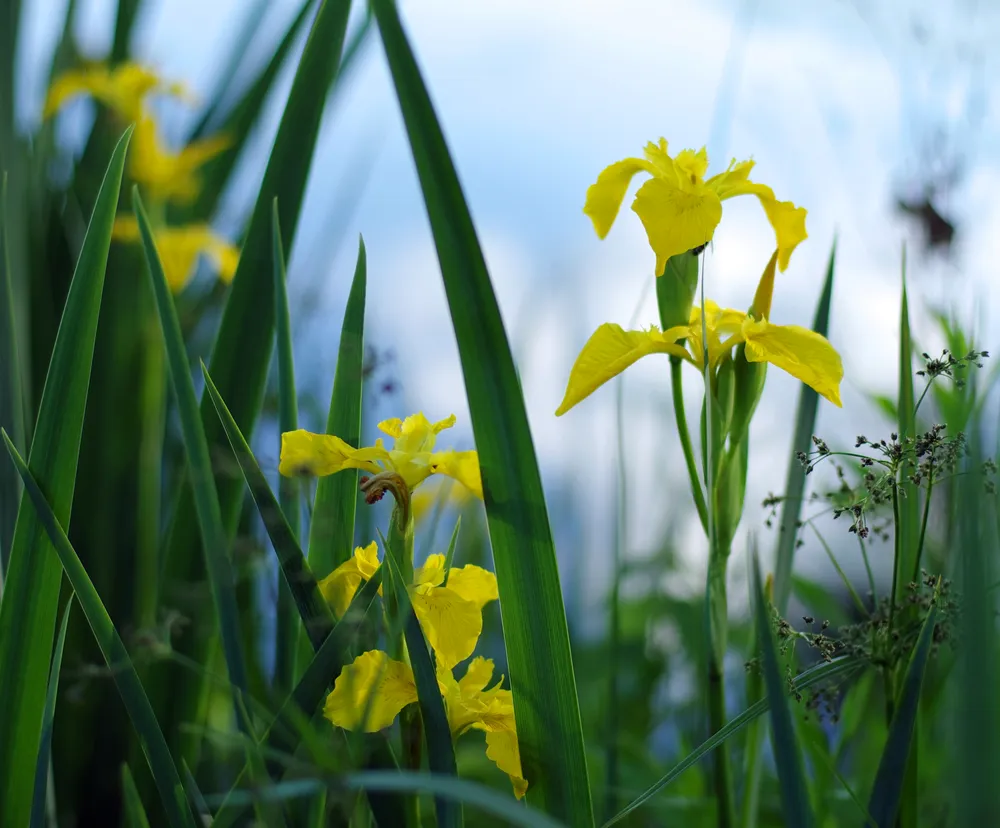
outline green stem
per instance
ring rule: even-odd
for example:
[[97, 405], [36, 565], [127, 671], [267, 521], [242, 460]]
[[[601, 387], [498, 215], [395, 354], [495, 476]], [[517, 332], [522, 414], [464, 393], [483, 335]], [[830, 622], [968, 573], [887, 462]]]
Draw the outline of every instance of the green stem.
[[671, 356], [671, 379], [673, 403], [677, 429], [683, 452], [692, 494], [703, 529], [708, 534], [709, 530], [707, 508], [687, 423], [683, 396], [681, 366], [680, 358]]
[[[727, 723], [725, 696], [724, 658], [726, 649], [728, 628], [726, 582], [727, 556], [714, 549], [710, 554], [707, 588], [707, 609], [709, 638], [707, 674], [708, 684], [707, 690], [709, 717], [710, 737], [722, 729]], [[723, 744], [714, 752], [714, 792], [717, 805], [717, 828], [732, 828], [736, 823], [736, 817], [731, 763], [728, 751]]]
[[[898, 492], [898, 483], [894, 477], [892, 492], [892, 498], [894, 529], [894, 561], [892, 585], [889, 598], [889, 610], [886, 634], [887, 650], [892, 638], [899, 572], [902, 564], [901, 555], [902, 551], [901, 526]], [[885, 690], [886, 718], [887, 725], [891, 725], [894, 712], [894, 700], [895, 696], [892, 666], [887, 663], [883, 667], [883, 682]]]
[[927, 488], [920, 532], [915, 559], [914, 570], [912, 576], [912, 581], [917, 582], [919, 578], [921, 562], [929, 516], [932, 492], [934, 483], [933, 478], [933, 466], [928, 473]]

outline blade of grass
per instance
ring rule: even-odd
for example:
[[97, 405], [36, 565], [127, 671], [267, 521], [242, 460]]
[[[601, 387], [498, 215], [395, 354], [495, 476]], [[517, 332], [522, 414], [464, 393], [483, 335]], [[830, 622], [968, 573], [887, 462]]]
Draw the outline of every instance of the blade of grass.
[[[792, 589], [792, 574], [798, 523], [801, 512], [805, 487], [806, 471], [797, 455], [811, 450], [811, 439], [814, 433], [819, 397], [816, 391], [801, 383], [795, 421], [795, 428], [787, 470], [777, 543], [774, 584], [775, 604], [780, 613], [785, 614]], [[825, 336], [828, 332], [836, 256], [837, 241], [836, 236], [831, 246], [825, 278], [814, 316], [812, 330]]]
[[868, 805], [868, 811], [878, 828], [891, 828], [895, 823], [900, 804], [911, 748], [915, 744], [914, 737], [922, 683], [932, 645], [937, 613], [936, 603], [928, 613], [909, 661], [884, 750], [880, 759], [875, 781]]
[[277, 557], [284, 581], [290, 591], [307, 633], [315, 649], [320, 646], [334, 626], [332, 614], [319, 589], [318, 585], [281, 508], [239, 428], [221, 396], [210, 374], [202, 363], [202, 368], [207, 391], [215, 407], [255, 502]]
[[[273, 339], [274, 299], [270, 232], [272, 203], [276, 196], [280, 207], [283, 249], [291, 250], [328, 89], [336, 73], [350, 9], [350, 0], [324, 0], [318, 11], [300, 61], [290, 91], [251, 218], [244, 245], [219, 328], [210, 363], [212, 374], [242, 432], [251, 435], [262, 404]], [[190, 485], [184, 486], [172, 523], [165, 556], [166, 577], [177, 583], [191, 583], [204, 578], [199, 563], [200, 544]], [[196, 721], [202, 687], [175, 674], [162, 684], [159, 696], [162, 707], [168, 709], [167, 725], [171, 733], [179, 733], [179, 723]], [[244, 483], [221, 473], [217, 480], [220, 505], [226, 529], [235, 530], [244, 496]], [[216, 447], [225, 440], [209, 396], [202, 396], [201, 413], [209, 446]], [[196, 627], [175, 643], [179, 651], [202, 664], [208, 643]]]
[[[0, 726], [0, 766], [6, 770], [0, 782], [0, 825], [25, 825], [29, 821], [35, 761], [38, 749], [58, 605], [62, 570], [34, 510], [22, 497], [12, 543], [4, 599], [0, 606]], [[29, 455], [31, 468], [50, 498], [57, 517], [68, 524], [75, 485], [81, 437], [112, 227], [121, 183], [125, 155], [132, 128], [123, 134], [112, 155], [91, 218], [68, 293], [43, 390]]]
[[[729, 738], [742, 730], [746, 725], [769, 711], [769, 700], [765, 698], [750, 707], [730, 721], [727, 725], [700, 745], [667, 773], [619, 812], [614, 817], [603, 824], [602, 828], [606, 828], [617, 823], [650, 800], [681, 775]], [[858, 670], [861, 666], [858, 661], [847, 657], [841, 657], [830, 662], [817, 665], [804, 671], [793, 680], [793, 688], [800, 691], [832, 680]]]
[[71, 598], [67, 602], [52, 658], [52, 662], [44, 709], [42, 734], [35, 773], [35, 781], [30, 824], [31, 828], [42, 828], [46, 823], [46, 802], [50, 768], [52, 733], [62, 660], [69, 619], [73, 603]]
[[[363, 239], [359, 237], [359, 247], [355, 272], [344, 315], [333, 387], [327, 423], [327, 433], [336, 435], [355, 449], [360, 445], [362, 414], [362, 393], [364, 374], [364, 321], [366, 294], [366, 252]], [[350, 556], [353, 545], [358, 487], [357, 474], [347, 471], [318, 479], [311, 523], [308, 552], [310, 564], [319, 572], [328, 573]]]
[[814, 821], [811, 809], [802, 760], [788, 703], [786, 682], [782, 675], [775, 641], [771, 626], [771, 614], [763, 588], [758, 561], [754, 550], [753, 560], [754, 588], [758, 633], [762, 649], [762, 664], [765, 688], [770, 710], [772, 742], [779, 781], [784, 824], [790, 828], [808, 828]]
[[207, 804], [187, 763], [182, 760], [182, 769], [184, 788], [188, 800], [193, 807], [200, 820], [211, 819], [211, 812]]
[[[0, 170], [0, 424], [8, 429], [16, 446], [23, 451], [25, 435], [24, 428], [24, 405], [17, 340], [17, 331], [9, 248], [7, 218], [7, 173]], [[2, 595], [4, 570], [9, 557], [20, 496], [20, 480], [15, 471], [5, 465], [0, 471], [0, 595]]]
[[[404, 624], [403, 632], [415, 681], [427, 752], [427, 762], [430, 773], [445, 776], [457, 777], [457, 767], [452, 738], [444, 703], [427, 643], [410, 601], [403, 574], [396, 561], [396, 556], [387, 550], [384, 558], [391, 572], [391, 582]], [[442, 797], [435, 797], [437, 824], [441, 828], [459, 828], [463, 823], [461, 808], [452, 800]]]
[[[286, 289], [286, 265], [281, 240], [277, 198], [272, 203], [272, 231], [276, 337], [278, 357], [279, 434], [298, 429], [298, 419], [291, 326]], [[279, 576], [278, 580], [275, 686], [280, 691], [287, 692], [294, 685], [296, 646], [298, 631], [298, 617], [294, 601], [285, 578]], [[279, 476], [278, 501], [293, 539], [299, 540], [300, 528], [299, 478]]]
[[194, 823], [191, 812], [177, 804], [176, 792], [181, 786], [181, 781], [154, 713], [123, 642], [84, 567], [38, 483], [4, 430], [0, 428], [0, 434], [23, 482], [27, 498], [52, 544], [90, 626], [141, 742], [143, 750], [163, 802], [164, 809], [170, 826], [193, 828]]
[[123, 808], [125, 813], [125, 821], [128, 828], [150, 828], [150, 824], [139, 794], [130, 770], [127, 764], [123, 763], [121, 772]]
[[393, 1], [375, 0], [372, 5], [399, 100], [432, 229], [460, 355], [481, 468], [488, 523], [500, 593], [507, 654], [523, 768], [530, 785], [527, 796], [544, 811], [578, 827], [593, 825], [593, 811], [576, 684], [555, 551], [522, 394], [497, 302], [469, 210], [439, 124]]
[[203, 551], [218, 622], [226, 665], [235, 696], [248, 691], [246, 666], [243, 652], [235, 590], [235, 578], [229, 554], [228, 536], [225, 530], [211, 463], [208, 441], [199, 412], [196, 394], [190, 372], [188, 359], [175, 307], [138, 189], [135, 185], [132, 190], [133, 208], [137, 219], [164, 339], [171, 381], [177, 401], [183, 441], [188, 462], [188, 473], [193, 489], [196, 516], [201, 535]]

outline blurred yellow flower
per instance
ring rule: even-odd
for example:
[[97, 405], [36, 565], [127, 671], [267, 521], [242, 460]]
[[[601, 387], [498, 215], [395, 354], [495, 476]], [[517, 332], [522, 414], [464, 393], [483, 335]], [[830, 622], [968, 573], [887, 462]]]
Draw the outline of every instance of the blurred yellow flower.
[[[498, 598], [496, 575], [475, 565], [451, 568], [445, 585], [445, 555], [433, 554], [414, 574], [413, 584], [408, 587], [411, 602], [426, 637], [436, 654], [438, 663], [449, 669], [471, 655], [482, 631], [482, 610], [486, 603]], [[369, 580], [379, 566], [377, 544], [373, 542], [366, 547], [357, 547], [352, 558], [339, 566], [319, 584], [321, 592], [339, 619], [345, 614], [362, 582]]]
[[95, 64], [64, 72], [54, 79], [48, 93], [43, 112], [43, 118], [50, 118], [68, 99], [81, 95], [88, 94], [117, 113], [126, 121], [138, 121], [142, 113], [144, 99], [149, 93], [160, 92], [184, 98], [189, 96], [184, 84], [163, 82], [153, 70], [127, 61], [111, 68], [104, 64]]
[[451, 479], [445, 479], [445, 482], [435, 486], [430, 483], [421, 486], [411, 498], [410, 508], [415, 524], [419, 525], [422, 520], [435, 513], [438, 507], [455, 509], [461, 511], [471, 502], [476, 498], [469, 488], [459, 485], [455, 485]]
[[[234, 246], [214, 233], [208, 225], [200, 223], [173, 227], [164, 227], [154, 230], [154, 239], [167, 282], [172, 292], [176, 293], [182, 290], [191, 278], [198, 255], [206, 255], [213, 263], [221, 280], [227, 283], [232, 281], [239, 259], [239, 250]], [[137, 220], [131, 216], [121, 216], [115, 219], [112, 236], [119, 241], [138, 242], [140, 238]]]
[[[470, 662], [462, 679], [456, 680], [451, 670], [438, 663], [437, 680], [443, 697], [452, 734], [456, 738], [472, 728], [486, 733], [486, 755], [510, 778], [517, 799], [523, 797], [528, 787], [521, 767], [511, 690], [501, 689], [502, 677], [493, 687], [487, 688], [494, 674], [494, 661], [479, 656]], [[355, 729], [363, 725], [365, 732], [375, 732], [389, 726], [404, 707], [418, 701], [413, 673], [409, 665], [392, 659], [383, 651], [371, 650], [359, 656], [342, 671], [326, 701], [324, 714], [334, 725], [348, 729]]]
[[598, 236], [603, 239], [609, 231], [619, 211], [631, 179], [640, 171], [652, 175], [637, 191], [632, 207], [644, 225], [650, 244], [656, 256], [656, 275], [660, 277], [669, 258], [704, 245], [711, 240], [722, 215], [722, 201], [736, 196], [751, 194], [757, 196], [776, 234], [780, 270], [785, 270], [795, 247], [807, 237], [805, 226], [806, 210], [786, 201], [778, 201], [770, 187], [750, 181], [748, 177], [755, 162], [733, 160], [726, 171], [705, 180], [708, 163], [706, 151], [683, 150], [674, 157], [669, 156], [667, 141], [661, 137], [658, 145], [649, 141], [644, 151], [645, 158], [628, 158], [608, 166], [588, 190], [584, 211], [591, 219]]
[[462, 483], [481, 499], [483, 495], [477, 451], [434, 451], [437, 434], [453, 426], [456, 420], [454, 415], [432, 425], [421, 412], [401, 420], [397, 418], [378, 423], [378, 429], [395, 440], [393, 448], [385, 449], [382, 438], [377, 439], [375, 446], [355, 449], [337, 436], [312, 433], [301, 429], [283, 434], [279, 470], [283, 476], [306, 474], [325, 476], [347, 469], [361, 469], [375, 474], [391, 470], [401, 476], [411, 491], [433, 474], [443, 474]]
[[159, 141], [154, 120], [147, 115], [138, 120], [129, 150], [129, 173], [133, 180], [142, 186], [151, 199], [189, 201], [197, 195], [201, 187], [198, 171], [205, 163], [229, 147], [232, 141], [226, 136], [215, 136], [204, 140], [194, 141], [176, 153], [167, 150]]
[[[744, 342], [746, 359], [752, 363], [768, 362], [796, 377], [837, 406], [841, 406], [839, 387], [843, 372], [840, 356], [824, 336], [796, 325], [777, 326], [768, 321], [776, 257], [775, 253], [761, 279], [751, 313], [722, 308], [707, 299], [705, 303], [705, 325], [709, 363], [713, 368], [738, 345]], [[607, 323], [599, 327], [584, 346], [571, 371], [565, 396], [555, 414], [559, 417], [639, 359], [650, 354], [663, 353], [681, 358], [703, 370], [705, 348], [703, 344], [701, 308], [692, 307], [688, 324], [674, 327], [662, 332], [654, 326], [647, 330], [627, 331], [617, 324]]]

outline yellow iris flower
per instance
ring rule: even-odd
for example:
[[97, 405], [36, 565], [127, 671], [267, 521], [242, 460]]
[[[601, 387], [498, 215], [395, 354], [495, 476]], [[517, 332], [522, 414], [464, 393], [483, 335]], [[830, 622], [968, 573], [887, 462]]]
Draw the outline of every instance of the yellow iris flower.
[[[232, 281], [239, 259], [239, 249], [215, 234], [208, 225], [200, 223], [173, 227], [164, 227], [154, 230], [154, 239], [169, 287], [175, 293], [181, 291], [191, 278], [198, 255], [206, 255], [213, 263], [221, 280], [227, 283]], [[112, 237], [120, 241], [138, 242], [140, 238], [137, 220], [130, 216], [119, 216], [113, 226]]]
[[206, 139], [192, 142], [176, 153], [165, 148], [159, 141], [154, 120], [148, 116], [138, 119], [129, 150], [129, 173], [133, 180], [142, 186], [151, 199], [189, 201], [197, 195], [202, 187], [198, 173], [200, 167], [231, 145], [231, 140], [224, 136], [216, 136]]
[[[408, 587], [410, 599], [425, 636], [435, 652], [438, 664], [450, 669], [471, 655], [482, 631], [482, 610], [486, 603], [498, 599], [497, 580], [493, 573], [474, 565], [450, 568], [445, 586], [445, 555], [433, 554], [414, 574], [413, 584]], [[352, 557], [319, 583], [319, 589], [338, 617], [343, 616], [362, 583], [370, 579], [379, 566], [377, 544], [373, 542], [366, 547], [357, 547]]]
[[[768, 320], [777, 252], [762, 277], [751, 313], [721, 307], [707, 299], [705, 303], [705, 324], [709, 364], [712, 369], [724, 358], [730, 358], [734, 347], [744, 343], [746, 359], [753, 363], [768, 362], [796, 377], [837, 406], [841, 406], [839, 390], [843, 369], [839, 354], [823, 336], [806, 328], [794, 325], [774, 325]], [[703, 370], [705, 349], [702, 338], [702, 315], [700, 307], [692, 307], [688, 324], [673, 327], [662, 332], [654, 325], [647, 330], [627, 331], [615, 323], [602, 324], [584, 346], [571, 371], [565, 396], [555, 414], [559, 417], [645, 355], [661, 353], [681, 358]]]
[[[438, 660], [437, 676], [452, 734], [457, 737], [471, 729], [485, 731], [486, 754], [511, 780], [517, 798], [523, 797], [528, 787], [521, 767], [511, 691], [500, 688], [502, 679], [487, 689], [494, 672], [493, 660], [477, 657], [470, 662], [462, 679], [456, 680], [451, 669], [444, 667]], [[342, 671], [325, 703], [324, 715], [336, 726], [354, 730], [363, 724], [365, 731], [374, 732], [390, 726], [403, 707], [418, 701], [414, 677], [409, 664], [391, 659], [384, 651], [372, 650], [360, 655]]]
[[347, 469], [365, 470], [374, 474], [391, 470], [401, 476], [411, 491], [433, 474], [443, 474], [461, 482], [479, 498], [483, 497], [478, 455], [476, 451], [434, 451], [437, 434], [453, 426], [456, 420], [454, 415], [432, 424], [421, 412], [402, 420], [395, 418], [378, 423], [378, 429], [395, 440], [393, 447], [386, 449], [381, 438], [377, 439], [375, 446], [356, 449], [334, 435], [316, 434], [301, 429], [283, 434], [279, 470], [282, 475], [291, 476], [302, 474], [325, 476]]
[[117, 113], [126, 121], [138, 121], [142, 113], [143, 101], [149, 93], [162, 92], [180, 97], [189, 97], [184, 84], [163, 82], [154, 71], [130, 61], [111, 68], [103, 64], [96, 64], [64, 72], [55, 78], [48, 92], [43, 112], [43, 118], [49, 118], [68, 100], [79, 95], [88, 94]]
[[619, 211], [631, 179], [641, 171], [653, 176], [637, 190], [632, 207], [644, 225], [650, 244], [656, 256], [656, 275], [660, 277], [669, 258], [704, 245], [711, 240], [722, 215], [722, 201], [736, 196], [751, 194], [757, 196], [777, 237], [778, 261], [781, 272], [787, 268], [792, 251], [807, 235], [805, 227], [806, 210], [786, 201], [778, 201], [770, 187], [750, 181], [748, 176], [755, 163], [751, 160], [738, 162], [734, 159], [726, 171], [704, 180], [709, 161], [704, 147], [698, 151], [686, 149], [671, 158], [666, 140], [661, 138], [658, 145], [649, 141], [644, 151], [645, 158], [628, 158], [608, 166], [588, 190], [584, 211], [591, 219], [598, 236], [603, 239], [609, 231]]

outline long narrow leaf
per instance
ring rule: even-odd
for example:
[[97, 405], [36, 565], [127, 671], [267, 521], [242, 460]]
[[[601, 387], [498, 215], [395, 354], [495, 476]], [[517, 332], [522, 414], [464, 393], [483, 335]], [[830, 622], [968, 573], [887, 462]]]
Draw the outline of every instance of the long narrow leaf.
[[[414, 676], [427, 750], [428, 767], [431, 773], [446, 776], [457, 776], [457, 766], [447, 714], [428, 646], [419, 622], [413, 609], [402, 573], [392, 552], [387, 549], [384, 559], [391, 572], [391, 583], [403, 622], [403, 632]], [[459, 828], [462, 824], [462, 812], [455, 802], [442, 797], [435, 797], [437, 824], [441, 828]]]
[[69, 620], [73, 602], [71, 597], [63, 612], [63, 617], [53, 654], [48, 687], [46, 697], [41, 742], [36, 766], [34, 792], [30, 825], [34, 828], [42, 828], [46, 819], [46, 803], [50, 766], [52, 733], [62, 660]]
[[[906, 584], [920, 573], [915, 572], [917, 534], [919, 523], [919, 495], [916, 486], [908, 479], [913, 470], [903, 469], [900, 481], [899, 518], [896, 530], [899, 534], [898, 555], [895, 565], [897, 569], [894, 577], [895, 593], [892, 597], [893, 601], [900, 602], [904, 601]], [[916, 437], [915, 404], [912, 361], [913, 349], [909, 318], [908, 297], [906, 278], [906, 250], [904, 246], [902, 253], [902, 293], [900, 315], [899, 373], [898, 404], [898, 436], [900, 443]]]
[[[332, 394], [327, 423], [327, 433], [336, 435], [353, 447], [360, 447], [364, 361], [364, 320], [366, 296], [366, 253], [363, 238], [359, 238], [359, 248], [354, 276], [344, 315]], [[317, 485], [311, 525], [308, 551], [310, 564], [319, 572], [328, 573], [350, 556], [353, 543], [358, 488], [357, 473], [345, 472], [320, 478]]]
[[290, 590], [307, 633], [315, 648], [320, 646], [333, 627], [333, 617], [327, 604], [321, 594], [316, 580], [280, 507], [247, 443], [206, 368], [202, 365], [207, 390], [213, 402], [272, 543], [285, 582]]
[[[792, 586], [792, 572], [796, 544], [798, 523], [802, 508], [805, 485], [806, 470], [798, 458], [800, 452], [808, 453], [811, 449], [811, 439], [814, 433], [819, 397], [816, 391], [801, 383], [795, 421], [795, 428], [787, 470], [776, 551], [774, 585], [775, 604], [780, 614], [785, 613]], [[828, 332], [837, 244], [836, 237], [831, 247], [826, 274], [811, 329], [825, 336]]]
[[576, 826], [593, 825], [593, 810], [572, 657], [553, 540], [521, 390], [503, 323], [472, 219], [430, 98], [392, 0], [374, 0], [372, 5], [383, 42], [427, 208], [459, 350], [482, 473], [486, 509], [501, 600], [504, 631], [522, 763], [529, 784], [528, 797], [543, 810]]
[[[294, 431], [298, 428], [298, 419], [291, 326], [286, 289], [286, 268], [284, 251], [282, 247], [277, 199], [273, 202], [272, 243], [276, 335], [278, 358], [279, 433]], [[298, 626], [298, 615], [286, 579], [278, 577], [275, 687], [288, 691], [294, 682], [295, 660]], [[279, 480], [279, 504], [293, 538], [298, 542], [300, 535], [299, 478], [282, 476]]]
[[[0, 768], [5, 769], [0, 784], [0, 825], [20, 826], [28, 823], [33, 783], [56, 620], [61, 568], [34, 509], [22, 499], [12, 543], [4, 599], [0, 607], [0, 728]], [[120, 139], [112, 155], [92, 215], [65, 304], [44, 387], [29, 454], [30, 467], [48, 495], [58, 520], [68, 525], [74, 492], [81, 437], [112, 226], [120, 189], [126, 151], [131, 133], [131, 128]]]
[[[604, 824], [601, 828], [606, 828], [617, 823], [650, 800], [710, 752], [769, 710], [769, 704], [766, 698], [753, 705], [730, 721], [727, 725], [709, 738], [676, 765], [665, 775]], [[827, 663], [820, 664], [805, 671], [795, 678], [793, 684], [795, 689], [800, 691], [842, 677], [859, 669], [859, 663], [851, 658], [842, 657]]]
[[868, 812], [874, 820], [876, 828], [890, 828], [894, 825], [900, 804], [907, 764], [911, 751], [920, 698], [920, 692], [933, 640], [937, 609], [935, 604], [929, 612], [924, 622], [916, 645], [911, 655], [885, 746], [879, 762], [878, 770], [868, 805]]
[[181, 786], [181, 781], [163, 735], [126, 648], [90, 578], [41, 488], [5, 432], [0, 428], [0, 434], [24, 484], [27, 498], [49, 538], [92, 630], [140, 740], [170, 825], [185, 828], [191, 828], [194, 824], [190, 811], [181, 808], [176, 799], [176, 792]]
[[130, 770], [127, 764], [123, 764], [121, 775], [122, 779], [123, 807], [125, 814], [125, 821], [128, 828], [150, 828], [149, 821], [147, 816]]
[[771, 717], [772, 744], [774, 751], [780, 787], [784, 824], [790, 828], [808, 828], [814, 823], [802, 760], [788, 703], [786, 684], [781, 672], [774, 635], [771, 626], [771, 616], [763, 588], [758, 561], [755, 554], [753, 562], [753, 575], [758, 634], [762, 650], [762, 666], [765, 686]]
[[239, 617], [234, 585], [235, 579], [228, 550], [228, 540], [223, 521], [209, 453], [209, 445], [198, 409], [198, 405], [177, 313], [156, 247], [151, 229], [137, 187], [133, 187], [132, 198], [163, 333], [172, 386], [177, 398], [178, 410], [193, 491], [197, 522], [200, 529], [205, 560], [220, 630], [224, 655], [231, 683], [240, 691], [247, 692], [247, 675], [240, 634]]

